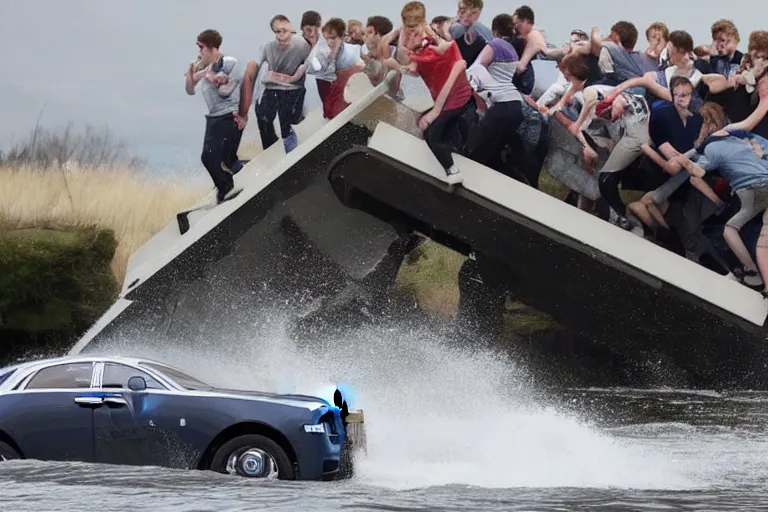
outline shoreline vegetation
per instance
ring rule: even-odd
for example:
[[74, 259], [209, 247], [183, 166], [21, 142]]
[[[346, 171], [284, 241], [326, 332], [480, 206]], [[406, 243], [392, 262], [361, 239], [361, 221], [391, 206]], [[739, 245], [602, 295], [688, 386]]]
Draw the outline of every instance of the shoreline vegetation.
[[[31, 298], [28, 316], [14, 330], [28, 331], [29, 337], [38, 341], [40, 331], [48, 338], [77, 337], [106, 310], [119, 293], [131, 254], [172, 220], [177, 212], [200, 200], [212, 189], [204, 181], [182, 180], [175, 174], [162, 179], [143, 171], [138, 160], [125, 157], [125, 148], [108, 133], [101, 135], [87, 127], [84, 135], [74, 135], [68, 126], [63, 132], [48, 132], [38, 128], [27, 140], [0, 157], [0, 271], [7, 273], [9, 289], [0, 293], [0, 341], [3, 331], [9, 332], [8, 313], [23, 297]], [[465, 257], [435, 242], [427, 241], [403, 262], [395, 284], [395, 292], [411, 298], [422, 309], [435, 315], [454, 316], [458, 307], [458, 273]], [[560, 329], [551, 318], [520, 303], [510, 302], [507, 307], [509, 331], [522, 336]], [[563, 200], [568, 191], [542, 171], [540, 189]], [[240, 158], [254, 158], [261, 150], [257, 136], [245, 134]], [[83, 264], [90, 265], [95, 280], [88, 280]], [[60, 297], [67, 297], [68, 307], [61, 306]]]

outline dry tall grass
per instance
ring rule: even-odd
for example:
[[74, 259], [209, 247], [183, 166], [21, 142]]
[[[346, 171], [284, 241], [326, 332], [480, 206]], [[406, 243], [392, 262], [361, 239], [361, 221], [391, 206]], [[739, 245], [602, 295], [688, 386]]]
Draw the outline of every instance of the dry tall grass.
[[122, 284], [129, 257], [136, 249], [174, 218], [176, 213], [204, 196], [212, 188], [204, 183], [191, 185], [176, 178], [163, 181], [148, 177], [146, 173], [127, 168], [93, 169], [71, 168], [65, 171], [60, 168], [43, 168], [31, 166], [16, 167], [0, 167], [0, 226], [6, 229], [37, 228], [63, 228], [81, 226], [96, 226], [114, 231], [118, 244], [112, 267], [116, 279]]

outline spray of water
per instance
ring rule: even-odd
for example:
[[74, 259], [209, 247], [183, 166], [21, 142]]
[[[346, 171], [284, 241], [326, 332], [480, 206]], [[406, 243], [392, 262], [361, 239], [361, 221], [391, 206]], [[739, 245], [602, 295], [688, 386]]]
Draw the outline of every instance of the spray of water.
[[286, 335], [281, 315], [261, 313], [259, 321], [241, 325], [215, 338], [136, 342], [136, 338], [112, 342], [106, 351], [156, 358], [191, 372], [214, 385], [271, 391], [315, 394], [331, 399], [334, 388], [341, 383], [352, 406], [365, 410], [369, 454], [358, 459], [356, 480], [360, 483], [397, 489], [459, 484], [493, 487], [603, 487], [681, 489], [694, 487], [690, 471], [661, 449], [653, 450], [631, 440], [615, 438], [557, 410], [536, 403], [529, 375], [506, 356], [488, 350], [448, 346], [439, 334], [425, 327], [404, 326], [358, 328], [331, 342], [296, 344]]

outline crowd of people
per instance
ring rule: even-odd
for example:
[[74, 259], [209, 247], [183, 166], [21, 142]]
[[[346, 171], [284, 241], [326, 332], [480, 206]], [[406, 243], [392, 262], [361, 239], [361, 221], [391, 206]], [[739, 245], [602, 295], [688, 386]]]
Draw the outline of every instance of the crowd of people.
[[[268, 23], [276, 37], [259, 49], [256, 59], [243, 63], [221, 53], [222, 36], [213, 29], [198, 34], [199, 58], [188, 67], [186, 91], [193, 95], [198, 83], [209, 107], [202, 159], [223, 202], [233, 190], [233, 176], [242, 165], [236, 153], [252, 104], [264, 149], [278, 141], [273, 124], [277, 115], [286, 153], [298, 145], [293, 126], [302, 121], [307, 75], [314, 76], [325, 119], [332, 119], [349, 106], [343, 93], [350, 76], [364, 72], [375, 86], [392, 73], [388, 94], [398, 102], [405, 97], [400, 83], [404, 74], [422, 78], [435, 104], [418, 119], [425, 141], [445, 170], [448, 183], [461, 184], [462, 175], [451, 154], [458, 153], [538, 189], [542, 168], [572, 192], [567, 200], [576, 206], [768, 295], [768, 212], [768, 31], [756, 30], [749, 35], [746, 55], [739, 52], [740, 34], [733, 22], [724, 18], [711, 24], [711, 40], [697, 46], [686, 30], [671, 30], [662, 22], [652, 23], [645, 31], [647, 49], [638, 51], [639, 30], [631, 21], [614, 22], [606, 38], [598, 29], [570, 31], [570, 42], [558, 48], [547, 43], [529, 6], [493, 16], [490, 28], [481, 22], [483, 0], [459, 0], [456, 15], [427, 17], [425, 5], [415, 0], [404, 5], [397, 26], [385, 16], [372, 16], [364, 22], [331, 18], [324, 22], [316, 10], [303, 13], [298, 33], [286, 15], [275, 15]], [[535, 59], [557, 60], [558, 78], [543, 94], [535, 94]]]

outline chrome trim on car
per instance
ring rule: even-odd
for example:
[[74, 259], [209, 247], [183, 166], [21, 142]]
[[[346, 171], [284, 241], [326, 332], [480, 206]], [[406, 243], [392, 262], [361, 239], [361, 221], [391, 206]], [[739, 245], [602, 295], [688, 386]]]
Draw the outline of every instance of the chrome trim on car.
[[79, 405], [102, 405], [104, 401], [104, 398], [99, 396], [78, 396], [80, 397], [75, 397], [74, 402]]

